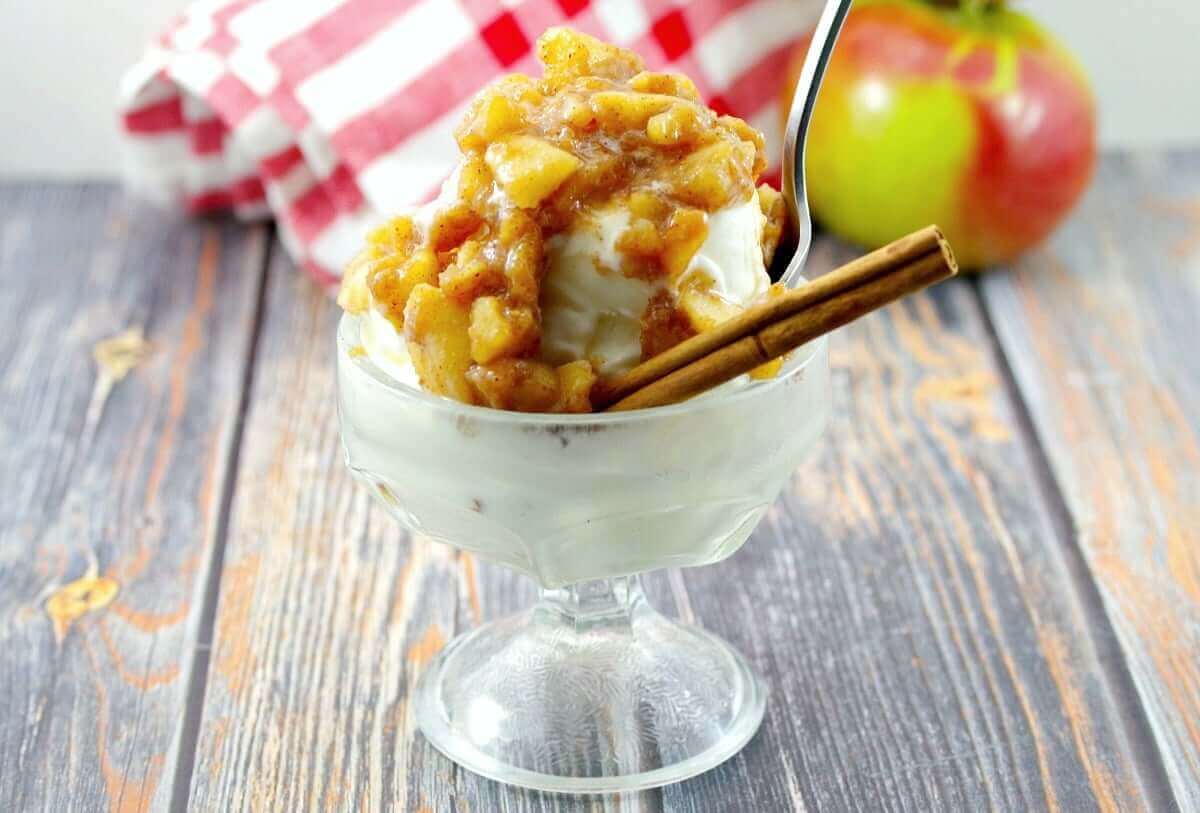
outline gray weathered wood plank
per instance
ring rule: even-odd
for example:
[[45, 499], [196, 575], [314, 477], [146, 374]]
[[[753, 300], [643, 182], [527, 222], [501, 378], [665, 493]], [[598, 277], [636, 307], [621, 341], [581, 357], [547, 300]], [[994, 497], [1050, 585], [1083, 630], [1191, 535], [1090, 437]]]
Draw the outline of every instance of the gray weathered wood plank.
[[453, 767], [412, 736], [413, 724], [406, 691], [421, 668], [455, 630], [461, 565], [448, 549], [418, 540], [411, 543], [346, 474], [339, 442], [333, 386], [332, 349], [336, 306], [277, 253], [268, 273], [268, 296], [230, 521], [209, 678], [192, 785], [191, 806], [200, 810], [397, 809], [447, 810]]
[[[192, 221], [130, 201], [113, 185], [0, 185], [0, 410], [0, 652], [0, 810], [164, 810], [169, 800], [196, 628], [228, 465], [267, 243], [266, 230]], [[92, 345], [132, 326], [142, 327], [151, 346], [149, 357], [108, 391], [98, 377]]]
[[[424, 662], [450, 636], [532, 601], [531, 584], [475, 559], [400, 533], [344, 472], [336, 429], [332, 357], [336, 309], [280, 259], [270, 270], [263, 327], [233, 505], [191, 800], [201, 810], [285, 809], [766, 811], [868, 809], [1161, 810], [1160, 768], [1112, 669], [1120, 653], [1064, 557], [971, 284], [960, 280], [853, 326], [834, 339], [835, 419], [819, 457], [805, 465], [744, 550], [718, 567], [651, 575], [648, 592], [660, 607], [705, 625], [735, 643], [766, 675], [773, 691], [764, 728], [741, 755], [708, 775], [657, 792], [583, 800], [514, 790], [474, 777], [435, 753], [414, 731], [407, 695]], [[813, 262], [828, 267], [848, 254], [827, 241], [818, 247]]]
[[1075, 540], [1087, 562], [1128, 659], [1129, 670], [1157, 738], [1170, 781], [1183, 810], [1200, 810], [1200, 352], [1200, 152], [1112, 156], [1101, 165], [1096, 182], [1078, 214], [1042, 249], [1031, 254], [1007, 273], [982, 280], [983, 296], [1067, 508]]

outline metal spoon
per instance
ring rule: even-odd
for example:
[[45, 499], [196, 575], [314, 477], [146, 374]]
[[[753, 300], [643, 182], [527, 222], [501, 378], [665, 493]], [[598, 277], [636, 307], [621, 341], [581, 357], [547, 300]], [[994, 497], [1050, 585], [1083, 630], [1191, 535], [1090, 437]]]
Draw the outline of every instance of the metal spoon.
[[812, 238], [812, 223], [807, 198], [805, 170], [805, 153], [807, 134], [820, 85], [852, 0], [828, 0], [817, 23], [796, 87], [788, 118], [785, 139], [782, 174], [782, 194], [798, 239], [796, 251], [781, 277], [785, 286], [792, 287], [799, 279], [810, 249]]

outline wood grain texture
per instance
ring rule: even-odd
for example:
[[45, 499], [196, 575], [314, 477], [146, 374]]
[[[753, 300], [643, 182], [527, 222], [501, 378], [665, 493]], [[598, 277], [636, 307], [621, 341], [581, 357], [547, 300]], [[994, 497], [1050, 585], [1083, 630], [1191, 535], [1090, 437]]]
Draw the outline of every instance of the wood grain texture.
[[336, 306], [277, 254], [269, 270], [267, 300], [228, 533], [211, 662], [191, 789], [191, 806], [198, 810], [451, 810], [453, 766], [415, 738], [407, 694], [417, 673], [457, 628], [459, 564], [449, 549], [418, 541], [411, 543], [346, 474], [338, 433], [332, 360]]
[[1007, 274], [990, 276], [982, 282], [983, 296], [1069, 513], [1073, 534], [1094, 578], [1128, 659], [1129, 669], [1159, 743], [1169, 779], [1183, 810], [1200, 810], [1200, 352], [1200, 153], [1113, 157], [1103, 163], [1092, 190], [1078, 214], [1043, 249], [1032, 254]]
[[[477, 778], [437, 754], [415, 733], [407, 696], [424, 663], [452, 635], [532, 602], [531, 583], [472, 558], [400, 533], [345, 473], [337, 435], [332, 356], [336, 309], [281, 259], [272, 265], [222, 576], [213, 650], [190, 797], [195, 810], [298, 809], [451, 811], [1046, 810], [1063, 811], [1163, 809], [1162, 771], [1112, 668], [1121, 658], [1102, 618], [1095, 617], [1061, 550], [972, 285], [959, 280], [856, 324], [833, 339], [835, 418], [819, 458], [805, 465], [744, 550], [720, 566], [651, 575], [647, 591], [660, 608], [704, 625], [736, 644], [766, 676], [773, 692], [763, 730], [740, 756], [708, 775], [656, 792], [584, 800], [519, 791]], [[813, 252], [816, 267], [830, 267], [850, 254], [826, 241]]]
[[[0, 188], [0, 447], [0, 689], [0, 810], [142, 811], [167, 807], [206, 567], [213, 544], [267, 241], [265, 230], [193, 222], [129, 201], [112, 185], [6, 185]], [[92, 359], [93, 345], [134, 325], [144, 330], [151, 353], [127, 377], [107, 388]]]

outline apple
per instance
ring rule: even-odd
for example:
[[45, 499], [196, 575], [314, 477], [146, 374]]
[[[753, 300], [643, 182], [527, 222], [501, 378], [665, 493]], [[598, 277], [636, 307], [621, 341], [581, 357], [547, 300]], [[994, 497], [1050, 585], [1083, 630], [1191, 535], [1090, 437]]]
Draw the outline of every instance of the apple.
[[[818, 221], [837, 235], [873, 248], [934, 222], [943, 228], [964, 267], [973, 268], [1006, 261], [1047, 236], [1079, 199], [1092, 176], [1097, 152], [1095, 103], [1086, 77], [1071, 56], [1032, 20], [993, 0], [860, 0], [847, 18], [824, 81], [810, 127], [806, 163], [810, 205]], [[791, 59], [785, 93], [785, 111], [808, 46], [802, 41]]]

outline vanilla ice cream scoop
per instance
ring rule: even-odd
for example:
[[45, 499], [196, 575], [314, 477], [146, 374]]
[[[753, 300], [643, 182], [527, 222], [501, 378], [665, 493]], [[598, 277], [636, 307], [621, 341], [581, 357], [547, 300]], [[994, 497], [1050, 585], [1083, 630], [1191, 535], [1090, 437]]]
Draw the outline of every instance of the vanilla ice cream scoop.
[[[542, 286], [541, 306], [543, 319], [541, 357], [555, 365], [582, 358], [592, 361], [603, 375], [624, 372], [642, 361], [642, 317], [652, 296], [669, 282], [654, 283], [622, 274], [622, 258], [615, 246], [618, 236], [629, 226], [630, 214], [616, 208], [584, 220], [572, 230], [552, 237], [547, 243], [547, 273]], [[696, 275], [704, 275], [708, 292], [731, 304], [744, 307], [765, 296], [770, 283], [762, 255], [762, 233], [766, 221], [755, 195], [745, 202], [708, 215], [706, 238], [683, 273], [672, 283], [676, 287], [693, 281]]]

